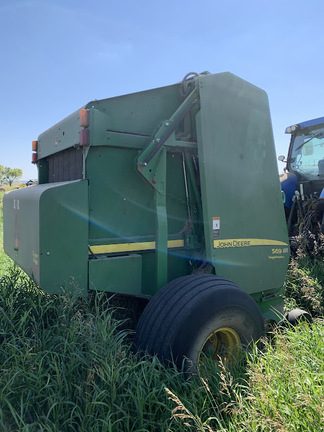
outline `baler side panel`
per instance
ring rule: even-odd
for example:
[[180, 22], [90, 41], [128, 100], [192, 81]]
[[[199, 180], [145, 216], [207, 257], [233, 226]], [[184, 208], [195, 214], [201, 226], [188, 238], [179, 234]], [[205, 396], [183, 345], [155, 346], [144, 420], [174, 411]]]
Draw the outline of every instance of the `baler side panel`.
[[[90, 206], [90, 249], [102, 259], [101, 264], [95, 264], [90, 257], [90, 287], [99, 285], [98, 277], [92, 269], [98, 268], [102, 269], [101, 279], [108, 281], [110, 273], [110, 259], [117, 263], [126, 263], [128, 254], [140, 254], [142, 259], [135, 262], [142, 267], [142, 286], [138, 293], [138, 283], [130, 284], [129, 288], [119, 287], [124, 292], [138, 294], [153, 294], [157, 291], [156, 250], [159, 231], [157, 221], [157, 205], [154, 187], [147, 182], [137, 170], [136, 161], [140, 151], [144, 149], [161, 125], [172, 116], [182, 102], [179, 92], [179, 85], [89, 103], [86, 108], [90, 110], [90, 137], [91, 145], [86, 156], [86, 176], [89, 180]], [[171, 144], [166, 153], [166, 175], [162, 180], [166, 187], [165, 193], [166, 197], [168, 239], [168, 281], [189, 272], [190, 252], [184, 250], [184, 233], [188, 219], [188, 212], [186, 202], [182, 151], [186, 150], [185, 144], [179, 141], [179, 148], [171, 146], [176, 143], [173, 135]], [[181, 135], [183, 125], [179, 125], [177, 130]], [[119, 262], [115, 254], [122, 258]], [[156, 174], [156, 170], [152, 168], [152, 173]], [[196, 145], [192, 142], [191, 149]]]
[[5, 194], [3, 199], [4, 249], [7, 255], [31, 277], [39, 284], [39, 199], [43, 190], [43, 186], [33, 186], [28, 188], [14, 190]]
[[45, 291], [49, 293], [61, 293], [62, 287], [84, 294], [88, 288], [88, 228], [89, 224], [88, 193], [88, 181], [69, 182], [45, 184], [10, 192], [4, 196], [4, 244], [5, 252]]
[[55, 183], [41, 195], [40, 206], [40, 285], [46, 292], [57, 293], [63, 288], [85, 294], [88, 289], [88, 230], [89, 224], [88, 181], [83, 181]]

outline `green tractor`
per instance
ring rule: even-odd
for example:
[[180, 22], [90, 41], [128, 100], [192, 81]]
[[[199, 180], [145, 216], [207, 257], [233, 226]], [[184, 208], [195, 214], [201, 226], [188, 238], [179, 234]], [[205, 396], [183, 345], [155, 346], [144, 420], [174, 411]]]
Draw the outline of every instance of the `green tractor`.
[[4, 198], [4, 250], [45, 292], [58, 294], [64, 290], [72, 290], [83, 296], [90, 291], [105, 291], [149, 300], [136, 328], [135, 345], [167, 361], [172, 358], [180, 366], [184, 359], [195, 366], [207, 356], [215, 360], [234, 356], [240, 347], [260, 338], [267, 322], [281, 320], [283, 307], [282, 292], [289, 259], [289, 244], [279, 181], [267, 94], [263, 91], [230, 73], [208, 74], [188, 74], [182, 82], [165, 87], [117, 97], [92, 101], [43, 133], [33, 144], [33, 162], [38, 166], [38, 185], [8, 193]]

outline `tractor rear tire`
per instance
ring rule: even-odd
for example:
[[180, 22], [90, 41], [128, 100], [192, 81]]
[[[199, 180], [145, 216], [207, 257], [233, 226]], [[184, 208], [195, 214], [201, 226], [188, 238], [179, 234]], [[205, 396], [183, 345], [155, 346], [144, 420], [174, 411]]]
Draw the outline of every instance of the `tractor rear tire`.
[[137, 327], [134, 342], [138, 349], [159, 357], [161, 361], [166, 362], [173, 360], [180, 369], [185, 358], [186, 367], [196, 367], [207, 356], [218, 362], [220, 356], [223, 360], [235, 356], [239, 347], [246, 346], [252, 342], [258, 340], [264, 331], [264, 321], [260, 310], [253, 298], [229, 280], [214, 275], [201, 274], [181, 277], [170, 282], [156, 294], [144, 310]]

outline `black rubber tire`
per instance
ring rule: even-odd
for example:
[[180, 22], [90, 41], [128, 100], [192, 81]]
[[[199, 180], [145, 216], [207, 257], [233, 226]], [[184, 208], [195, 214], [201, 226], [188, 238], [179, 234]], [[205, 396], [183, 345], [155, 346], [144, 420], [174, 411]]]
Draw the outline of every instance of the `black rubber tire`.
[[296, 326], [298, 323], [303, 322], [307, 322], [311, 323], [312, 321], [312, 317], [308, 312], [301, 309], [294, 309], [287, 313], [286, 317], [285, 317], [289, 324], [293, 325], [291, 326]]
[[258, 340], [264, 331], [264, 320], [260, 310], [254, 299], [235, 284], [226, 279], [214, 275], [198, 274], [183, 277], [173, 280], [157, 293], [146, 307], [139, 321], [136, 331], [134, 342], [138, 349], [157, 356], [164, 362], [173, 359], [180, 368], [185, 357], [196, 367], [199, 355], [207, 338], [218, 329], [226, 327], [235, 331], [241, 341], [241, 345], [246, 346], [252, 341]]

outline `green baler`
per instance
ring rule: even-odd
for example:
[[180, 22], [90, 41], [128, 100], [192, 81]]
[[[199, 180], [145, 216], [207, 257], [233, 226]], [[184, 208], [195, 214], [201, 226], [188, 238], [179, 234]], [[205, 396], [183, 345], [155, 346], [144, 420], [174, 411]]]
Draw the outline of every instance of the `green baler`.
[[289, 247], [276, 161], [268, 101], [265, 92], [230, 73], [210, 74], [188, 74], [180, 84], [114, 98], [93, 101], [42, 134], [33, 145], [33, 158], [38, 167], [39, 185], [6, 194], [4, 200], [4, 247], [7, 254], [48, 293], [59, 293], [63, 290], [78, 290], [81, 296], [90, 290], [113, 292], [151, 299], [141, 317], [136, 331], [135, 344], [167, 360], [171, 356], [180, 364], [184, 357], [197, 364], [205, 354], [212, 357], [233, 355], [238, 346], [259, 338], [264, 328], [264, 320], [279, 320], [282, 303], [281, 295], [289, 258]]

